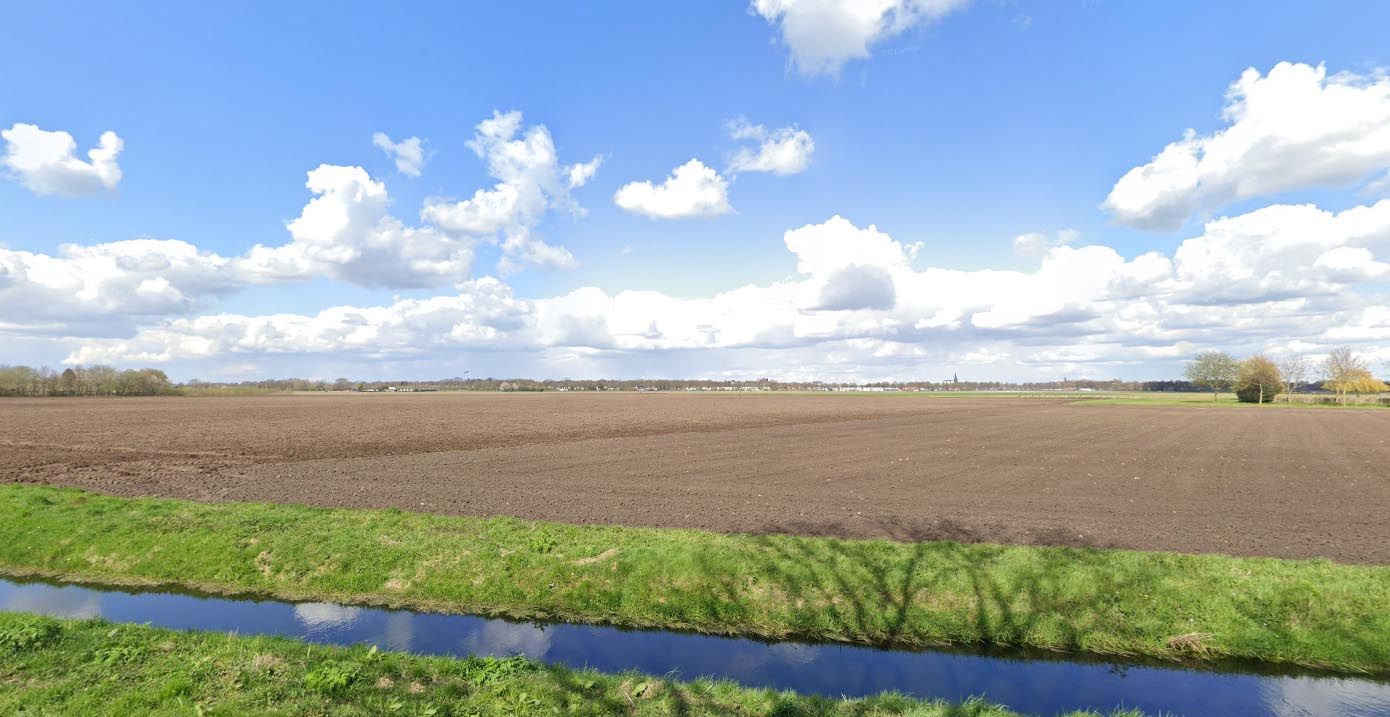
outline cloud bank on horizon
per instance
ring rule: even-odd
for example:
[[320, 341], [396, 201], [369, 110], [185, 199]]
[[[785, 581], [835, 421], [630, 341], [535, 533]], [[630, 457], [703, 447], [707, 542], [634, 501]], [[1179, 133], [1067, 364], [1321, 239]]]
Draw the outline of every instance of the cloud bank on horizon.
[[[723, 131], [716, 145], [662, 131], [663, 156], [640, 166], [673, 168], [647, 172], [628, 159], [623, 136], [600, 137], [604, 152], [576, 161], [559, 118], [527, 124], [521, 110], [496, 110], [477, 119], [465, 145], [473, 157], [447, 156], [438, 137], [363, 135], [360, 163], [323, 163], [306, 168], [302, 209], [267, 240], [214, 250], [193, 237], [62, 243], [51, 249], [10, 247], [16, 238], [0, 236], [0, 334], [70, 364], [162, 365], [210, 375], [251, 366], [264, 373], [318, 373], [317, 364], [366, 375], [384, 364], [420, 377], [452, 374], [461, 356], [495, 374], [559, 377], [651, 375], [853, 380], [938, 378], [958, 366], [995, 378], [1124, 377], [1168, 367], [1206, 348], [1316, 356], [1345, 343], [1376, 360], [1390, 362], [1390, 202], [1390, 82], [1385, 70], [1330, 71], [1325, 65], [1283, 61], [1268, 68], [1236, 68], [1224, 98], [1211, 96], [1222, 125], [1208, 132], [1173, 130], [1180, 139], [1139, 151], [1110, 186], [1091, 186], [1108, 228], [1035, 227], [997, 240], [1008, 250], [995, 267], [953, 268], [926, 240], [880, 229], [872, 217], [827, 207], [784, 211], [779, 247], [791, 274], [709, 291], [661, 290], [642, 272], [587, 280], [582, 272], [611, 259], [583, 242], [591, 210], [636, 216], [621, 255], [642, 254], [642, 236], [704, 236], [735, 262], [746, 242], [776, 243], [779, 232], [759, 230], [740, 245], [718, 243], [769, 192], [786, 191], [853, 149], [843, 129], [818, 130], [809, 116], [756, 125], [743, 112], [723, 121], [711, 110], [706, 132]], [[952, 0], [754, 0], [749, 12], [766, 23], [798, 75], [782, 79], [840, 93], [836, 78], [848, 62], [869, 64], [882, 43], [965, 12], [968, 2]], [[83, 160], [70, 132], [18, 121], [4, 131], [3, 174], [36, 202], [92, 203], [137, 171], [141, 146], [126, 153], [116, 131], [105, 131]], [[251, 312], [229, 308], [270, 291], [309, 294], [283, 310]], [[336, 285], [385, 301], [315, 304], [314, 291]], [[389, 161], [397, 177], [368, 171], [372, 159]], [[458, 171], [486, 173], [483, 182], [459, 180]], [[484, 250], [497, 264], [477, 267]]]

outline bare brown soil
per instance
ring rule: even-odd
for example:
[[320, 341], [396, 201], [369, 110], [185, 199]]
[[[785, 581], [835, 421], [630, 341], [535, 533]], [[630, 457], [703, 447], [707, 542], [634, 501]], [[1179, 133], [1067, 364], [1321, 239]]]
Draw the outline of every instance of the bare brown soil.
[[906, 396], [614, 394], [481, 394], [351, 395], [234, 398], [10, 399], [0, 401], [0, 481], [41, 482], [129, 495], [154, 495], [209, 500], [255, 500], [358, 507], [391, 507], [463, 515], [509, 515], [574, 523], [609, 523], [717, 530], [1113, 547], [1272, 556], [1390, 564], [1390, 412], [1363, 410], [1086, 406], [1051, 400]]

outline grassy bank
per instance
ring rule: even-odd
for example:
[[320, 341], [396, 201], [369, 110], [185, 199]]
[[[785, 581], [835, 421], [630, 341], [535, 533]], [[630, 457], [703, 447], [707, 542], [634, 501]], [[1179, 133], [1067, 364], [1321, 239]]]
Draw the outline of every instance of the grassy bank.
[[833, 700], [742, 688], [727, 682], [696, 681], [687, 683], [632, 674], [615, 676], [544, 665], [521, 658], [431, 658], [353, 648], [310, 646], [283, 638], [248, 638], [215, 633], [180, 632], [137, 626], [0, 613], [0, 714], [131, 715], [434, 715], [784, 715], [911, 715], [917, 717], [1004, 717], [1014, 713], [982, 702], [951, 705], [887, 695], [861, 700]]
[[776, 638], [795, 637], [902, 646], [990, 643], [1105, 654], [1182, 658], [1239, 657], [1341, 670], [1390, 674], [1390, 568], [1301, 561], [1082, 549], [843, 540], [788, 536], [731, 536], [696, 531], [560, 525], [505, 518], [457, 518], [383, 510], [340, 510], [264, 504], [208, 504], [162, 499], [122, 499], [50, 487], [0, 485], [0, 571], [127, 584], [178, 584], [214, 592], [258, 592], [290, 599], [312, 599], [498, 615], [685, 629]]

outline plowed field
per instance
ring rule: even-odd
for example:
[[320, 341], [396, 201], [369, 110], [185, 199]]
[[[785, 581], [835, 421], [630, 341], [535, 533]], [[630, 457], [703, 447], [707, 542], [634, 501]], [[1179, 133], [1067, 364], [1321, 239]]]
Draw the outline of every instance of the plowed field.
[[232, 398], [0, 399], [0, 481], [41, 482], [120, 494], [398, 508], [464, 515], [507, 515], [575, 523], [609, 523], [731, 531], [1075, 545], [1271, 556], [1390, 564], [1390, 411], [1239, 407], [1219, 408], [1088, 406], [1058, 400], [916, 396], [575, 394], [357, 394]]

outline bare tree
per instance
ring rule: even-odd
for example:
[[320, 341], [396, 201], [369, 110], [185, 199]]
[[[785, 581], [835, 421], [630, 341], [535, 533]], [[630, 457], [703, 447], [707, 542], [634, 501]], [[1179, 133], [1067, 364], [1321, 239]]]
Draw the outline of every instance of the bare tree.
[[1216, 401], [1221, 390], [1230, 388], [1237, 379], [1240, 363], [1232, 356], [1224, 352], [1211, 351], [1198, 354], [1185, 371], [1185, 377], [1194, 384], [1213, 391], [1213, 400]]
[[1307, 381], [1308, 364], [1304, 356], [1297, 354], [1282, 358], [1278, 365], [1280, 377], [1286, 388], [1286, 401], [1291, 402], [1292, 396], [1296, 391], [1298, 386]]

